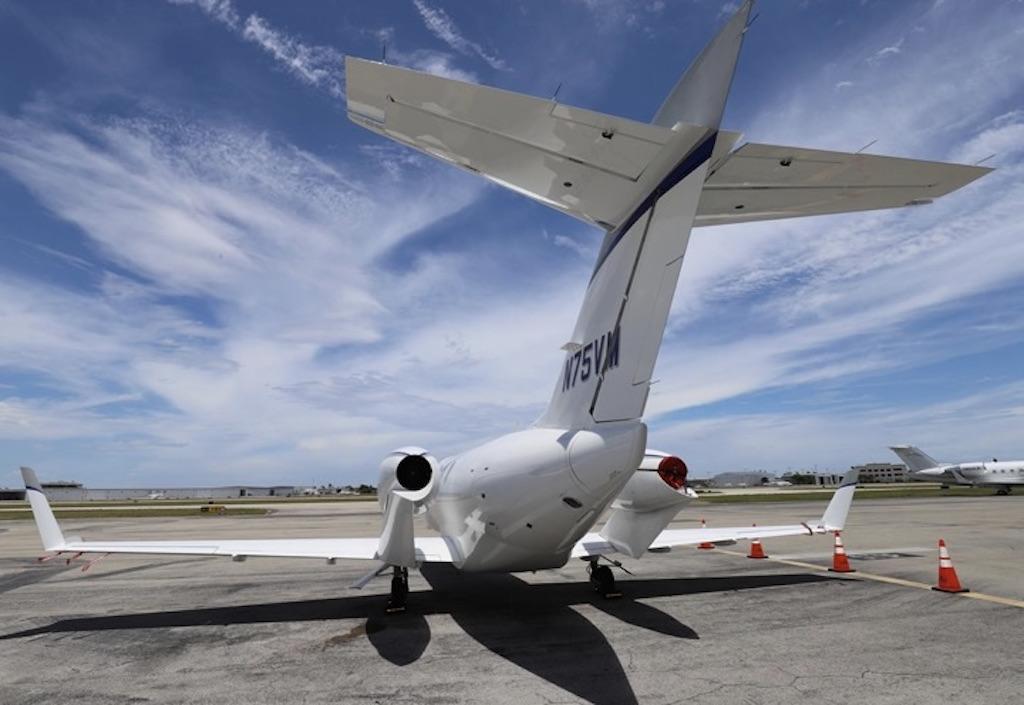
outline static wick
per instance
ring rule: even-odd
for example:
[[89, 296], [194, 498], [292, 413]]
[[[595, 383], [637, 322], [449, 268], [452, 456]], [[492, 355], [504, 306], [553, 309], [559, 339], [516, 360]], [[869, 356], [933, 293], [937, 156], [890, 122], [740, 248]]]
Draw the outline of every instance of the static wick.
[[874, 139], [855, 152], [857, 154], [859, 154], [873, 145], [879, 140], [875, 139]]
[[387, 63], [387, 46], [386, 42], [382, 42], [381, 49], [381, 63]]
[[557, 101], [558, 96], [563, 84], [564, 83], [560, 82], [557, 87], [552, 96], [551, 100], [553, 101]]
[[980, 165], [985, 162], [991, 159], [997, 155], [997, 153], [993, 153], [976, 162], [973, 164], [976, 166]]

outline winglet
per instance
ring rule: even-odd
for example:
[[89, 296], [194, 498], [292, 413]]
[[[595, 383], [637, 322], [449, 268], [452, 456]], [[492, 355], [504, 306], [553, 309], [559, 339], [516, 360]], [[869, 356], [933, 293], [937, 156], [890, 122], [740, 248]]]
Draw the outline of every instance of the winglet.
[[859, 476], [859, 470], [851, 470], [846, 473], [833, 496], [819, 522], [819, 528], [826, 531], [843, 530], [853, 498]]
[[65, 540], [36, 474], [31, 468], [21, 467], [22, 476], [25, 484], [27, 499], [29, 500], [35, 521], [45, 550], [50, 551], [60, 550], [65, 544]]

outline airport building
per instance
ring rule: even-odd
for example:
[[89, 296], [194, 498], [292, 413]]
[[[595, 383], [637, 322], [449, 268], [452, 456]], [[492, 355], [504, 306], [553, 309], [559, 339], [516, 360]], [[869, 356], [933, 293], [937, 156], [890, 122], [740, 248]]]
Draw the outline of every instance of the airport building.
[[907, 483], [913, 480], [906, 466], [902, 464], [884, 462], [886, 463], [869, 463], [852, 467], [850, 469], [860, 471], [859, 482], [863, 484], [896, 483]]
[[767, 473], [761, 472], [741, 472], [731, 472], [719, 473], [712, 478], [710, 484], [714, 487], [724, 488], [727, 487], [753, 487], [765, 485], [772, 479]]
[[[128, 488], [105, 489], [101, 488], [86, 488], [82, 483], [69, 481], [41, 482], [42, 489], [51, 501], [129, 500], [136, 499], [224, 499], [254, 497], [284, 497], [304, 494], [304, 488], [292, 486], [228, 486], [224, 487]], [[12, 494], [8, 499], [24, 499], [24, 490], [3, 490]]]

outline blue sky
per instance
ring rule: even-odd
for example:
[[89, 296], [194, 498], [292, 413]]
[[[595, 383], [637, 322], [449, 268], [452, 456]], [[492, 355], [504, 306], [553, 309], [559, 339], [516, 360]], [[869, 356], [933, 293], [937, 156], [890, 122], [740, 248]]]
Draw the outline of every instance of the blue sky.
[[[601, 111], [647, 121], [684, 68], [730, 12], [733, 2], [562, 0], [541, 3], [408, 1], [285, 3], [238, 0], [50, 3], [0, 2], [0, 196], [0, 484], [17, 485], [17, 465], [33, 464], [44, 477], [77, 479], [94, 486], [199, 483], [373, 481], [379, 459], [391, 448], [415, 443], [443, 455], [528, 424], [539, 415], [560, 370], [560, 345], [574, 320], [601, 236], [596, 230], [365, 132], [345, 120], [342, 61], [346, 53], [390, 62], [546, 97]], [[691, 241], [648, 407], [652, 446], [681, 454], [699, 476], [734, 469], [838, 468], [889, 457], [886, 444], [911, 441], [942, 458], [1024, 457], [1024, 180], [1024, 2], [990, 2], [982, 14], [966, 2], [763, 2], [745, 45], [724, 123], [750, 140], [853, 151], [876, 139], [869, 152], [972, 162], [992, 154], [996, 172], [928, 208], [699, 229]]]

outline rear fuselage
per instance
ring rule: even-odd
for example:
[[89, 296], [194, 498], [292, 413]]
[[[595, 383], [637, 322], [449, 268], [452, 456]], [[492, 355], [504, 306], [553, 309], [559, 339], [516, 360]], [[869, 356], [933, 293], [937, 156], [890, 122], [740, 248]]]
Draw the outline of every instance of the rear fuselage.
[[423, 503], [428, 524], [448, 539], [457, 558], [455, 566], [468, 571], [520, 571], [556, 568], [566, 564], [573, 546], [591, 527], [632, 476], [644, 456], [647, 428], [641, 421], [624, 421], [582, 430], [535, 428], [509, 434], [440, 462], [434, 491]]

